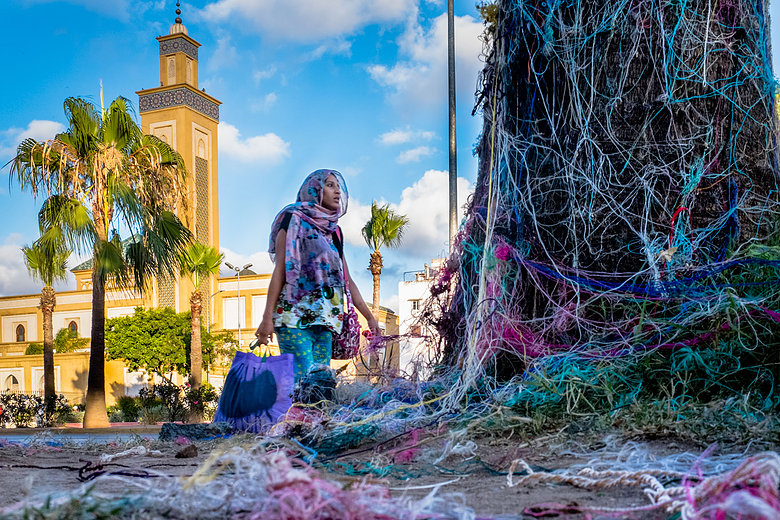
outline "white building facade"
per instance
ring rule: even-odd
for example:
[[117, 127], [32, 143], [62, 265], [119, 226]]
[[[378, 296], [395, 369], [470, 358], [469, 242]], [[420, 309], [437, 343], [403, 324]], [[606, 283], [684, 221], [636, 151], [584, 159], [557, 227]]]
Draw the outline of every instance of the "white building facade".
[[402, 338], [400, 344], [400, 368], [402, 372], [409, 376], [424, 378], [428, 375], [431, 360], [429, 345], [433, 339], [429, 337], [433, 332], [422, 327], [419, 321], [420, 312], [430, 295], [430, 290], [439, 270], [447, 259], [440, 258], [432, 260], [430, 265], [424, 264], [424, 270], [406, 272], [398, 287], [399, 301], [399, 333]]

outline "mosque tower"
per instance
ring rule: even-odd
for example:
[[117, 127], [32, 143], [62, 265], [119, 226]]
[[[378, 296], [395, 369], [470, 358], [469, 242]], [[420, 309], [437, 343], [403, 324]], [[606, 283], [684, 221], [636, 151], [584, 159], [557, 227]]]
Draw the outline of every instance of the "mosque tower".
[[[177, 2], [176, 18], [167, 35], [157, 37], [159, 44], [160, 86], [138, 91], [142, 130], [146, 134], [155, 135], [172, 146], [183, 158], [187, 171], [187, 182], [189, 198], [186, 214], [178, 215], [190, 228], [197, 241], [219, 249], [218, 206], [218, 136], [219, 106], [221, 102], [205, 93], [205, 89], [198, 89], [198, 58], [200, 44], [189, 36], [181, 18], [180, 2]], [[156, 284], [153, 304], [158, 307], [169, 306], [180, 312], [189, 310], [189, 297], [192, 291], [192, 283], [185, 278], [177, 279], [159, 279]], [[200, 288], [204, 296], [204, 314], [208, 316], [206, 307], [210, 302], [209, 295], [216, 291], [216, 276], [203, 281]]]

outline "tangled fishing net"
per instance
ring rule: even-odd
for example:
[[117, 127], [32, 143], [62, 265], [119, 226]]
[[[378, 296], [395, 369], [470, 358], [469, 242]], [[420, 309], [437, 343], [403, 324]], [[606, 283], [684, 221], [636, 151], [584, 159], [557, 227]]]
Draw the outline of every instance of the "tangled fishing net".
[[547, 387], [543, 397], [529, 390], [523, 398], [530, 405], [564, 399], [573, 380], [590, 387], [609, 387], [609, 408], [624, 406], [645, 390], [661, 391], [650, 376], [659, 367], [680, 384], [662, 389], [672, 395], [752, 390], [763, 408], [776, 407], [777, 335], [780, 331], [777, 132], [765, 2], [753, 0], [499, 0], [481, 7], [487, 21], [484, 67], [476, 106], [484, 115], [484, 130], [476, 148], [480, 163], [476, 188], [453, 252], [435, 284], [423, 320], [439, 341], [441, 362], [462, 372], [460, 389], [453, 393], [453, 405], [486, 374], [506, 379], [522, 373], [528, 389]]
[[[286, 449], [266, 439], [244, 446], [215, 449], [191, 476], [173, 477], [161, 471], [147, 470], [142, 473], [125, 471], [99, 477], [77, 491], [57, 494], [46, 498], [34, 497], [10, 506], [0, 507], [0, 517], [9, 519], [24, 518], [122, 518], [145, 519], [171, 518], [175, 519], [294, 520], [340, 519], [351, 520], [376, 520], [438, 518], [469, 518], [474, 513], [463, 505], [462, 497], [451, 495], [445, 498], [437, 495], [438, 487], [433, 487], [428, 495], [418, 500], [402, 496], [392, 497], [387, 486], [363, 481], [341, 482], [322, 474], [303, 461], [294, 450]], [[123, 491], [121, 495], [96, 491], [93, 487], [95, 483], [119, 485]]]

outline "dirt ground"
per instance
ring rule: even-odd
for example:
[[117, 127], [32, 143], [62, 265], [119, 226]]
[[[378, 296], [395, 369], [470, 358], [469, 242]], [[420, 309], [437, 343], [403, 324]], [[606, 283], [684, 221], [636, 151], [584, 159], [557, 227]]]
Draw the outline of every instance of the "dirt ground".
[[[580, 468], [595, 464], [601, 469], [649, 468], [662, 464], [669, 468], [672, 460], [680, 469], [703, 452], [706, 446], [674, 438], [646, 439], [618, 434], [594, 436], [552, 435], [524, 441], [496, 438], [461, 440], [461, 449], [440, 460], [433, 460], [422, 450], [404, 452], [391, 445], [352, 451], [329, 459], [324, 466], [316, 466], [322, 477], [344, 483], [363, 479], [387, 486], [393, 495], [423, 498], [435, 488], [437, 495], [463, 501], [481, 519], [533, 518], [532, 513], [540, 514], [544, 508], [526, 509], [545, 504], [554, 504], [546, 518], [615, 518], [615, 514], [601, 513], [582, 514], [580, 507], [625, 509], [651, 505], [641, 488], [620, 486], [609, 489], [584, 489], [566, 484], [535, 484], [507, 487], [507, 473], [513, 460], [522, 459], [536, 471]], [[190, 458], [175, 458], [185, 445], [154, 440], [154, 430], [141, 438], [127, 433], [113, 442], [106, 434], [93, 441], [74, 441], [55, 435], [34, 436], [7, 435], [11, 430], [0, 430], [0, 510], [25, 499], [76, 490], [82, 485], [94, 485], [97, 492], [120, 496], [128, 492], [119, 481], [97, 477], [104, 474], [117, 473], [131, 479], [150, 478], [150, 472], [160, 472], [170, 476], [191, 476], [212, 451], [252, 442], [252, 438], [196, 442], [197, 455]], [[100, 458], [140, 446], [161, 453], [126, 456], [102, 463]], [[731, 461], [768, 448], [731, 446], [719, 453], [732, 453]], [[620, 515], [619, 518], [654, 519], [670, 518], [668, 513], [656, 510]], [[433, 439], [428, 454], [440, 452], [444, 438]], [[392, 468], [386, 476], [375, 468]]]

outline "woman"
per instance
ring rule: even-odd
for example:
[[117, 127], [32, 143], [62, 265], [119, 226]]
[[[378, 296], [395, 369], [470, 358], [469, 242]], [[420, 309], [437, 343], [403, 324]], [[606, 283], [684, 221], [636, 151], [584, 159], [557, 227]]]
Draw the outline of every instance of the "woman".
[[347, 210], [348, 195], [344, 179], [338, 171], [322, 169], [313, 172], [305, 179], [298, 193], [297, 201], [281, 210], [274, 220], [270, 236], [269, 251], [275, 266], [269, 286], [266, 305], [262, 320], [255, 334], [260, 344], [268, 344], [274, 331], [277, 335], [281, 351], [294, 355], [295, 382], [299, 382], [313, 364], [330, 365], [333, 334], [340, 331], [344, 317], [344, 288], [347, 282], [355, 308], [365, 317], [372, 332], [379, 334], [378, 323], [366, 304], [350, 275], [343, 257], [343, 242], [338, 220]]

